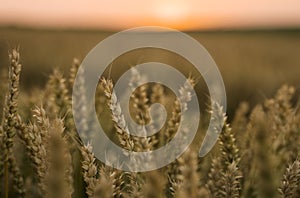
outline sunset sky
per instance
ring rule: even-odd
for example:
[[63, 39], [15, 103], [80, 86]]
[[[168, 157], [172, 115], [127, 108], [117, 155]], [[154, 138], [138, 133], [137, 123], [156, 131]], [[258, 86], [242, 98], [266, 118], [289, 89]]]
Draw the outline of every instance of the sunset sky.
[[207, 1], [199, 0], [110, 0], [105, 1], [101, 0], [4, 0], [0, 0], [0, 25], [13, 25], [72, 28], [95, 28], [119, 30], [130, 27], [150, 25], [163, 26], [184, 30], [188, 30], [218, 28], [266, 28], [271, 27], [275, 28], [284, 27], [300, 27], [300, 0], [294, 0], [211, 0]]

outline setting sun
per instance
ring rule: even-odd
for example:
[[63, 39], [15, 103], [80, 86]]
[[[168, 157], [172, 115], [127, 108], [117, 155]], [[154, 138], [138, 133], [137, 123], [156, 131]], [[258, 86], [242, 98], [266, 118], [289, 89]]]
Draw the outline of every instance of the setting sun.
[[177, 1], [165, 0], [160, 2], [156, 2], [156, 7], [155, 5], [153, 10], [156, 20], [171, 26], [182, 26], [184, 21], [185, 22], [188, 18], [189, 14], [189, 10], [188, 5], [181, 1]]

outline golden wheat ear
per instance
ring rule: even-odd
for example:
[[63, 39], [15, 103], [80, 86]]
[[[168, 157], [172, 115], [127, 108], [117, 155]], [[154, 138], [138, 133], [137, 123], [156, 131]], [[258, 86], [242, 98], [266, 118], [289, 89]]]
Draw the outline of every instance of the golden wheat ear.
[[99, 179], [98, 183], [96, 184], [94, 192], [94, 196], [92, 196], [96, 198], [98, 197], [105, 198], [109, 198], [113, 197], [114, 193], [114, 187], [113, 189], [114, 184], [112, 178], [110, 174], [107, 174], [107, 172], [104, 172]]
[[[191, 92], [194, 86], [195, 86], [195, 82], [193, 78], [188, 78], [184, 84], [180, 87], [179, 92], [179, 98], [175, 99], [174, 105], [170, 119], [169, 119], [163, 132], [163, 138], [160, 140], [163, 140], [159, 143], [162, 145], [168, 143], [177, 132], [178, 128], [179, 125], [181, 121], [181, 117], [183, 113], [182, 111], [187, 111], [188, 105], [188, 104], [191, 100], [192, 95]], [[175, 161], [167, 166], [167, 172], [169, 179], [167, 183], [167, 187], [166, 192], [167, 196], [174, 196], [179, 187], [181, 180], [178, 180], [179, 171], [178, 166], [179, 168], [179, 162], [177, 158]], [[182, 134], [186, 135], [189, 131], [184, 129]], [[185, 137], [183, 137], [181, 141], [185, 144]]]
[[168, 143], [177, 131], [179, 123], [181, 120], [181, 116], [183, 112], [180, 111], [187, 111], [188, 105], [188, 104], [191, 100], [192, 94], [192, 90], [195, 85], [195, 80], [192, 78], [188, 78], [184, 84], [180, 87], [179, 92], [179, 98], [175, 98], [174, 106], [172, 112], [171, 118], [168, 120], [166, 128], [164, 132], [164, 139], [162, 143], [160, 144]]
[[143, 84], [143, 83], [146, 79], [146, 77], [140, 75], [139, 71], [135, 68], [131, 68], [131, 78], [129, 81], [129, 86], [134, 93], [131, 96], [132, 101], [133, 99], [133, 103], [132, 110], [136, 112], [135, 113], [136, 117], [135, 118], [138, 124], [142, 125], [148, 123], [150, 119], [148, 111], [149, 110], [149, 106], [148, 104], [149, 100], [147, 92], [148, 90], [148, 84], [146, 84], [139, 86], [135, 89], [135, 87], [139, 84]]
[[64, 124], [62, 119], [58, 118], [50, 122], [49, 135], [47, 147], [47, 160], [49, 163], [48, 171], [45, 178], [46, 192], [46, 197], [71, 197], [74, 191], [73, 184], [73, 176], [72, 157], [70, 151], [70, 146], [65, 138], [63, 134], [65, 129]]
[[98, 165], [97, 165], [95, 160], [96, 160], [92, 150], [92, 146], [89, 144], [87, 145], [82, 147], [81, 149], [81, 153], [83, 158], [82, 165], [83, 177], [86, 184], [85, 192], [89, 197], [93, 197], [96, 189], [97, 184], [99, 179], [98, 180], [99, 175], [98, 170]]
[[300, 150], [294, 142], [299, 141], [299, 134], [297, 128], [297, 123], [295, 122], [296, 116], [293, 107], [292, 99], [294, 98], [295, 88], [287, 85], [283, 85], [276, 93], [274, 97], [265, 101], [264, 105], [265, 109], [266, 107], [267, 119], [270, 125], [270, 132], [273, 136], [274, 143], [272, 144], [276, 157], [278, 159], [278, 168], [282, 170], [279, 171], [283, 171], [282, 164], [286, 164], [290, 161], [295, 160]]
[[[149, 85], [147, 84], [142, 84], [147, 80], [146, 76], [141, 75], [138, 70], [133, 67], [132, 69], [131, 67], [131, 77], [129, 81], [129, 87], [130, 87], [132, 92], [133, 92], [131, 96], [132, 106], [130, 107], [130, 111], [132, 111], [135, 116], [135, 120], [139, 126], [136, 130], [145, 135], [147, 135], [147, 133], [148, 129], [142, 125], [144, 125], [149, 124], [150, 120], [149, 109], [149, 102], [150, 100], [148, 94]], [[134, 142], [135, 148], [138, 151], [149, 151], [152, 149], [153, 145], [152, 139], [155, 143], [155, 136], [151, 137], [153, 138], [131, 136]], [[136, 88], [137, 85], [141, 85], [137, 87]]]
[[2, 123], [1, 142], [1, 158], [2, 164], [0, 164], [1, 170], [4, 169], [4, 172], [0, 171], [0, 174], [4, 174], [4, 190], [6, 198], [9, 194], [9, 172], [11, 172], [14, 178], [13, 183], [14, 188], [16, 192], [19, 196], [24, 197], [25, 193], [23, 177], [21, 176], [21, 172], [17, 164], [14, 154], [13, 155], [14, 139], [16, 134], [17, 116], [18, 107], [19, 85], [21, 70], [22, 66], [20, 62], [20, 56], [19, 49], [17, 48], [9, 52], [10, 65], [9, 70], [8, 93], [7, 92], [4, 108]]
[[108, 80], [104, 78], [101, 78], [100, 82], [102, 87], [104, 88], [104, 92], [106, 97], [107, 97], [107, 104], [109, 108], [111, 111], [111, 115], [113, 123], [118, 135], [119, 143], [126, 149], [130, 151], [133, 151], [135, 146], [133, 140], [131, 139], [127, 124], [125, 120], [119, 103], [116, 95], [113, 91], [113, 84], [112, 80]]
[[227, 116], [223, 113], [223, 109], [217, 102], [213, 101], [211, 105], [212, 118], [217, 122], [215, 126], [223, 127], [219, 136], [219, 145], [220, 151], [218, 157], [212, 160], [211, 167], [208, 177], [209, 179], [207, 186], [210, 192], [213, 197], [239, 197], [241, 192], [241, 183], [242, 173], [239, 168], [240, 156], [240, 152], [237, 145], [235, 137], [230, 126], [227, 122]]
[[188, 197], [195, 198], [200, 196], [200, 188], [199, 190], [200, 177], [197, 171], [198, 167], [198, 163], [197, 159], [198, 157], [197, 153], [193, 150], [189, 149], [187, 149], [185, 153], [181, 156], [178, 159], [178, 167], [180, 174], [177, 174], [177, 181], [181, 181], [179, 185], [179, 188], [176, 193], [176, 197]]
[[278, 174], [274, 174], [274, 163], [272, 160], [270, 153], [270, 145], [269, 140], [270, 142], [269, 134], [270, 126], [268, 126], [269, 122], [266, 118], [266, 114], [260, 105], [257, 112], [254, 117], [253, 123], [254, 127], [253, 129], [255, 134], [255, 140], [254, 145], [252, 145], [255, 158], [253, 163], [253, 167], [257, 168], [256, 173], [256, 178], [255, 189], [259, 197], [266, 197], [270, 196], [272, 197], [276, 197], [276, 186], [278, 182], [277, 178]]
[[297, 158], [293, 163], [289, 164], [284, 174], [281, 182], [281, 186], [278, 189], [282, 197], [290, 198], [295, 197], [299, 197], [297, 190], [300, 186], [300, 162]]
[[[122, 112], [118, 99], [116, 95], [113, 91], [113, 84], [112, 80], [108, 80], [104, 78], [101, 78], [100, 83], [104, 90], [104, 93], [107, 99], [107, 105], [111, 111], [111, 115], [113, 123], [117, 133], [118, 140], [121, 146], [126, 149], [130, 151], [135, 151], [133, 150], [138, 149], [137, 146], [131, 136]], [[136, 173], [124, 172], [120, 172], [116, 171], [118, 172], [113, 172], [114, 176], [114, 178], [119, 178], [120, 180], [121, 181], [114, 180], [114, 194], [119, 194], [116, 192], [129, 192], [136, 191], [137, 182], [137, 175]], [[135, 165], [139, 166], [139, 164]]]
[[76, 134], [75, 133], [75, 129], [72, 112], [72, 104], [71, 100], [70, 93], [67, 87], [67, 81], [65, 77], [63, 75], [58, 69], [54, 69], [53, 73], [49, 76], [49, 79], [46, 85], [46, 88], [44, 96], [43, 105], [51, 121], [58, 117], [63, 118], [65, 128], [65, 132], [63, 133], [70, 133], [73, 135], [78, 135]]
[[32, 165], [35, 170], [37, 183], [39, 188], [37, 193], [41, 194], [45, 194], [46, 192], [45, 178], [47, 174], [47, 169], [49, 165], [47, 159], [47, 145], [49, 135], [48, 131], [50, 127], [50, 123], [45, 111], [42, 107], [36, 107], [32, 110], [33, 114], [33, 123], [26, 124], [21, 121], [21, 118], [19, 118], [19, 122], [18, 129], [20, 138], [23, 142], [26, 148], [26, 152], [30, 159]]
[[157, 170], [149, 172], [146, 176], [145, 174], [145, 180], [143, 185], [141, 189], [141, 196], [147, 198], [165, 197], [164, 194], [165, 188], [164, 190], [166, 183], [166, 179], [164, 175], [161, 171]]
[[76, 58], [73, 58], [72, 64], [70, 69], [68, 81], [68, 85], [71, 92], [72, 91], [74, 84], [77, 74], [78, 71], [80, 66], [80, 60]]

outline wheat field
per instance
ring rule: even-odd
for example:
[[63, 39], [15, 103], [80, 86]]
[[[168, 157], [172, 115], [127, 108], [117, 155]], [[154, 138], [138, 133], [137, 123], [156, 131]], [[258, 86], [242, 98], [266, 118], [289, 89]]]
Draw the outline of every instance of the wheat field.
[[[241, 103], [237, 109], [230, 123], [217, 102], [207, 106], [208, 116], [218, 116], [225, 123], [217, 143], [212, 151], [206, 156], [202, 158], [198, 157], [198, 151], [205, 129], [205, 124], [199, 128], [199, 134], [196, 141], [177, 159], [166, 167], [145, 173], [121, 171], [108, 166], [96, 159], [92, 146], [83, 144], [76, 132], [72, 112], [72, 91], [74, 80], [80, 64], [80, 60], [74, 59], [67, 76], [57, 69], [50, 74], [44, 88], [37, 88], [25, 93], [20, 91], [20, 77], [22, 73], [22, 66], [19, 49], [17, 48], [9, 51], [9, 71], [3, 71], [1, 84], [3, 108], [1, 115], [0, 140], [1, 151], [0, 159], [1, 197], [145, 197], [149, 198], [166, 197], [281, 197], [289, 198], [300, 197], [300, 162], [299, 158], [300, 142], [300, 113], [295, 102], [298, 98], [295, 87], [288, 85], [282, 85], [274, 95], [253, 108], [246, 102]], [[132, 96], [132, 111], [138, 123], [143, 124], [149, 119], [147, 112], [150, 105], [156, 102], [173, 104], [168, 107], [171, 112], [165, 125], [160, 132], [148, 138], [139, 138], [129, 135], [122, 124], [125, 122], [119, 109], [117, 99], [112, 91], [114, 84], [113, 80], [104, 76], [100, 80], [95, 99], [97, 113], [101, 114], [105, 119], [100, 120], [110, 138], [125, 149], [132, 151], [148, 151], [153, 150], [170, 141], [176, 132], [181, 115], [180, 106], [177, 99], [169, 95], [164, 97], [165, 87], [159, 84], [146, 84], [138, 88]], [[88, 116], [80, 122], [88, 130], [93, 130], [93, 123], [89, 123]], [[76, 107], [80, 113], [87, 115], [87, 110], [84, 106], [84, 98], [81, 98], [83, 105]], [[197, 81], [191, 76], [188, 80], [192, 85], [196, 85]], [[142, 74], [135, 73], [136, 77], [131, 80], [139, 80]], [[180, 93], [189, 94], [189, 89]], [[208, 112], [217, 112], [216, 115]]]
[[[195, 39], [205, 47], [211, 55], [218, 66], [224, 80], [225, 85], [228, 98], [228, 111], [229, 119], [232, 120], [233, 115], [240, 102], [247, 101], [252, 109], [257, 103], [261, 103], [266, 98], [270, 98], [282, 84], [287, 83], [294, 86], [298, 93], [300, 81], [299, 78], [300, 66], [300, 58], [299, 54], [300, 48], [300, 31], [296, 30], [276, 31], [271, 30], [267, 31], [228, 31], [196, 32], [185, 32], [190, 36]], [[8, 58], [8, 51], [15, 46], [19, 46], [22, 53], [22, 61], [23, 65], [21, 81], [21, 89], [27, 93], [36, 88], [43, 88], [47, 82], [48, 76], [54, 68], [58, 67], [62, 73], [68, 75], [71, 63], [74, 57], [83, 60], [86, 55], [95, 45], [114, 33], [97, 30], [66, 30], [36, 29], [12, 27], [0, 27], [0, 70], [4, 70], [4, 75], [7, 71], [9, 63]], [[111, 72], [118, 76], [119, 68], [124, 68], [130, 65], [134, 65], [139, 64], [144, 61], [158, 61], [172, 66], [176, 66], [179, 70], [187, 73], [187, 76], [190, 71], [186, 70], [186, 62], [171, 54], [160, 51], [142, 50], [129, 53], [114, 60], [114, 67]], [[202, 86], [200, 81], [196, 86], [200, 91]], [[202, 109], [206, 109], [204, 105]]]

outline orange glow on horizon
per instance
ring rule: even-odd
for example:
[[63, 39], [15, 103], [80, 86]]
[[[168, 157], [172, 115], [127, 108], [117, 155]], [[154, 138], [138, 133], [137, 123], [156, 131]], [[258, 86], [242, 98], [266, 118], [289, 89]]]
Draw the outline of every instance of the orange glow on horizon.
[[102, 0], [66, 0], [62, 1], [58, 0], [45, 1], [25, 0], [21, 1], [17, 0], [0, 0], [1, 5], [0, 10], [0, 24], [15, 25], [21, 25], [42, 27], [81, 28], [94, 28], [116, 30], [140, 26], [161, 26], [181, 30], [192, 30], [222, 28], [226, 28], [261, 27], [265, 28], [272, 27], [300, 27], [300, 1], [296, 0], [288, 0], [284, 1], [278, 0], [255, 0], [251, 1], [229, 0], [223, 3], [218, 0], [203, 1], [193, 0], [125, 0], [112, 0], [108, 1]]

